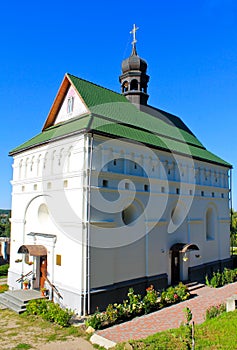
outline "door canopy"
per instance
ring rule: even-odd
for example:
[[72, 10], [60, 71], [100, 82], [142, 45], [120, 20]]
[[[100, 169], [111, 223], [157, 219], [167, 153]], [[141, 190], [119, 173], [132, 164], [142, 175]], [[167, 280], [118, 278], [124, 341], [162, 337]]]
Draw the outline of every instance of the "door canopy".
[[170, 251], [174, 251], [182, 253], [185, 253], [189, 251], [195, 251], [199, 250], [199, 249], [197, 245], [192, 243], [177, 243], [173, 245], [172, 245], [170, 249]]
[[46, 256], [47, 254], [47, 249], [42, 245], [23, 245], [19, 248], [18, 253], [25, 254], [30, 254], [32, 256]]

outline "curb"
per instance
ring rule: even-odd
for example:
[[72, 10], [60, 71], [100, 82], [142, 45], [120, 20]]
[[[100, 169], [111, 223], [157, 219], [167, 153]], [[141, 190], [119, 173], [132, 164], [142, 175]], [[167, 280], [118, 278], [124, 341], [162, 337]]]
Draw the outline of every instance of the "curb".
[[97, 345], [105, 347], [107, 349], [108, 349], [112, 348], [116, 346], [116, 343], [105, 338], [99, 335], [95, 334], [94, 333], [90, 339], [90, 342], [93, 344], [97, 344]]

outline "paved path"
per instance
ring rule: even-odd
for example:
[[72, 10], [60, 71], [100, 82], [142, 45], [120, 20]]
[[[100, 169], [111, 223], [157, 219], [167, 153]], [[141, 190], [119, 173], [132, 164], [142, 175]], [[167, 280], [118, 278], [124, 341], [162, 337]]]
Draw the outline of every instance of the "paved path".
[[185, 319], [183, 309], [188, 306], [191, 309], [195, 323], [202, 323], [205, 319], [206, 310], [211, 306], [220, 304], [226, 301], [226, 299], [234, 294], [237, 294], [237, 282], [217, 289], [206, 287], [193, 291], [192, 294], [196, 296], [186, 301], [160, 310], [151, 314], [135, 318], [131, 321], [96, 332], [99, 335], [116, 343], [130, 340], [131, 339], [137, 339], [144, 338], [152, 334], [165, 330], [173, 328], [178, 328]]

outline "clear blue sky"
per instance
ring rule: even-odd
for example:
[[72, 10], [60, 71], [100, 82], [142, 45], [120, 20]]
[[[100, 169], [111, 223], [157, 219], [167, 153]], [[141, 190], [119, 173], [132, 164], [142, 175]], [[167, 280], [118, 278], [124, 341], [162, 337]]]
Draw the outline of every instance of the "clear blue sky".
[[[0, 208], [11, 208], [11, 194], [12, 160], [7, 156], [10, 150], [40, 132], [57, 91], [65, 73], [68, 72], [116, 91], [120, 90], [118, 78], [121, 72], [121, 61], [131, 54], [131, 37], [129, 33], [134, 22], [140, 28], [137, 33], [138, 45], [138, 54], [148, 62], [150, 104], [180, 116], [207, 148], [232, 164], [236, 169], [237, 165], [236, 143], [237, 122], [237, 0], [199, 0], [107, 1], [81, 1], [77, 0], [65, 1], [13, 1], [2, 1], [0, 5], [0, 24], [1, 42], [0, 67], [1, 75], [0, 82], [1, 132], [0, 147], [1, 165], [0, 188]], [[233, 175], [234, 207], [237, 210], [237, 177], [235, 169]]]

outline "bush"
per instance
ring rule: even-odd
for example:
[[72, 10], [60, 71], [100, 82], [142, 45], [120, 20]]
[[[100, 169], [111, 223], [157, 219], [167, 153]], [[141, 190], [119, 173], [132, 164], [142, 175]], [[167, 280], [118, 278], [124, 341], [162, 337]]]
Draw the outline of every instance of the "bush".
[[65, 327], [69, 326], [69, 322], [73, 314], [73, 312], [67, 309], [62, 309], [58, 304], [54, 304], [53, 302], [43, 299], [38, 299], [36, 300], [32, 300], [27, 304], [26, 308], [26, 312], [29, 314], [33, 315], [37, 315], [41, 317], [45, 320], [56, 323], [61, 326]]
[[2, 284], [4, 285], [0, 285], [0, 293], [3, 293], [8, 290], [8, 285], [6, 284]]
[[209, 280], [208, 276], [206, 276], [206, 285], [216, 288], [224, 286], [226, 284], [232, 283], [236, 281], [237, 281], [237, 269], [232, 270], [225, 268], [222, 273], [218, 271], [217, 272], [213, 272], [212, 276]]
[[224, 312], [226, 311], [226, 305], [224, 304], [219, 304], [221, 305], [213, 306], [212, 306], [206, 310], [206, 320], [217, 317], [218, 316]]
[[0, 276], [7, 276], [9, 267], [9, 264], [4, 264], [6, 265], [1, 265], [0, 268]]

